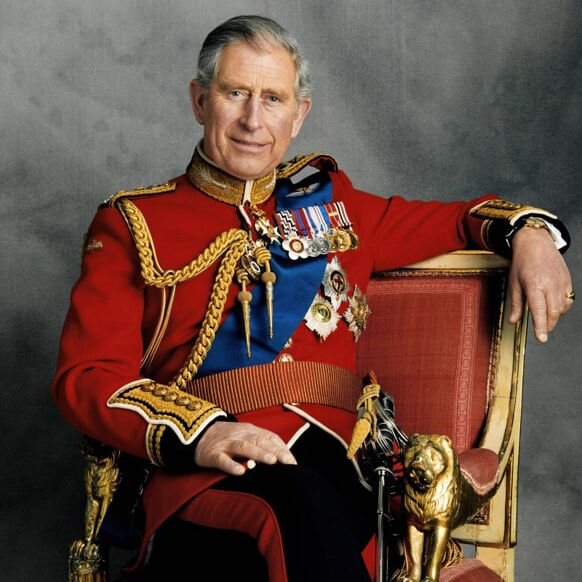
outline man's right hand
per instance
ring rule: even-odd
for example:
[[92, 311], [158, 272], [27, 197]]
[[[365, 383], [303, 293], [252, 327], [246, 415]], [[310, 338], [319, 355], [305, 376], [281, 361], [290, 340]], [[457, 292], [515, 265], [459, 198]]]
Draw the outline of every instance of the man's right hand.
[[200, 467], [217, 469], [232, 475], [239, 476], [245, 473], [246, 468], [234, 459], [242, 460], [246, 459], [273, 465], [278, 462], [285, 464], [297, 464], [296, 460], [286, 445], [279, 436], [272, 432], [249, 423], [224, 422], [219, 421], [211, 425], [201, 438], [196, 447], [195, 462]]

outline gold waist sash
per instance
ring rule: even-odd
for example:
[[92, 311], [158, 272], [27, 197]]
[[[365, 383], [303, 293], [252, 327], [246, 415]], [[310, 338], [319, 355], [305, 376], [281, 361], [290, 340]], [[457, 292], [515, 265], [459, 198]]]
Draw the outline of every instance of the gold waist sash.
[[355, 412], [362, 387], [362, 380], [357, 374], [339, 367], [323, 363], [300, 361], [296, 362], [274, 363], [231, 370], [199, 378], [195, 378], [187, 384], [185, 391], [219, 406], [230, 413], [237, 414], [285, 403], [311, 403], [333, 406], [351, 412]]

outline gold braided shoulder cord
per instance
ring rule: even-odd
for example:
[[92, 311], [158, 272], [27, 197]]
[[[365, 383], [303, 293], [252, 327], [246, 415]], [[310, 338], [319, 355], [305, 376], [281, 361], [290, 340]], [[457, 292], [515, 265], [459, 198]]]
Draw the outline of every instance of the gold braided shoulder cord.
[[140, 261], [142, 276], [146, 285], [153, 286], [158, 288], [173, 287], [179, 283], [192, 279], [212, 265], [220, 256], [224, 255], [217, 272], [206, 312], [200, 331], [187, 360], [169, 385], [171, 387], [184, 389], [196, 374], [210, 349], [220, 322], [237, 264], [248, 248], [249, 234], [241, 229], [230, 229], [221, 234], [197, 257], [187, 265], [177, 270], [163, 270], [158, 262], [152, 237], [144, 216], [134, 203], [127, 199], [120, 199], [117, 203], [132, 233]]
[[207, 354], [211, 346], [221, 319], [230, 286], [232, 282], [238, 262], [246, 251], [246, 239], [232, 244], [220, 264], [212, 290], [206, 313], [198, 336], [186, 362], [171, 382], [169, 386], [175, 386], [183, 390], [196, 374]]
[[229, 229], [221, 234], [197, 257], [187, 265], [177, 270], [163, 270], [160, 266], [156, 256], [153, 240], [144, 216], [134, 203], [126, 199], [121, 199], [118, 204], [127, 221], [134, 239], [140, 260], [142, 276], [146, 285], [158, 287], [171, 287], [194, 278], [210, 266], [234, 244], [239, 245], [244, 248], [248, 240], [248, 233], [241, 229]]

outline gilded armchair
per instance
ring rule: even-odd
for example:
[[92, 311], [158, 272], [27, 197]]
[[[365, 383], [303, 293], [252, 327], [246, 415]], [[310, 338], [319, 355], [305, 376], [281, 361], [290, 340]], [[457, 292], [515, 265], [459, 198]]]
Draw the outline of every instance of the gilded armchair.
[[[377, 276], [370, 282], [367, 293], [372, 315], [367, 329], [357, 344], [358, 371], [364, 376], [369, 370], [375, 370], [383, 389], [394, 396], [398, 423], [407, 432], [437, 433], [450, 435], [460, 456], [461, 466], [469, 467], [477, 486], [494, 487], [497, 493], [471, 522], [453, 531], [453, 538], [476, 547], [476, 558], [465, 559], [456, 567], [442, 570], [442, 582], [463, 582], [514, 581], [514, 547], [516, 543], [517, 484], [523, 367], [527, 318], [517, 325], [508, 324], [506, 285], [509, 262], [495, 254], [479, 251], [459, 251]], [[116, 457], [112, 449], [85, 449], [88, 466], [85, 482], [88, 496], [84, 539], [72, 543], [69, 559], [69, 582], [103, 582], [107, 579], [106, 551], [99, 546], [99, 529], [103, 513], [117, 487], [118, 476], [114, 468]], [[105, 490], [95, 473], [105, 470]]]

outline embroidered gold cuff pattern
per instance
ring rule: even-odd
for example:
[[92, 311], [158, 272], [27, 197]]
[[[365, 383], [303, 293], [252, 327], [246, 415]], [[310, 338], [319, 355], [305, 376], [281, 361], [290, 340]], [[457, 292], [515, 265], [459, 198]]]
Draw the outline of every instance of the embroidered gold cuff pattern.
[[161, 452], [161, 440], [163, 435], [167, 428], [165, 425], [155, 425], [149, 424], [146, 433], [146, 448], [149, 459], [155, 466], [163, 466], [164, 464]]
[[483, 221], [481, 228], [481, 237], [485, 245], [489, 250], [494, 251], [494, 244], [491, 239], [490, 234], [490, 229], [493, 222], [490, 218]]
[[[226, 416], [225, 412], [216, 405], [188, 394], [178, 389], [150, 381], [139, 384], [133, 384], [123, 387], [111, 396], [107, 402], [108, 407], [127, 409], [137, 412], [151, 424], [158, 425], [164, 425], [172, 429], [183, 444], [187, 445], [193, 442], [199, 431], [205, 427], [208, 422], [218, 416]], [[159, 441], [163, 433], [153, 433], [147, 436], [148, 453], [155, 459], [159, 460]]]
[[512, 224], [520, 218], [532, 214], [544, 216], [554, 219], [557, 217], [546, 210], [526, 205], [522, 205], [508, 201], [497, 199], [493, 199], [480, 204], [470, 210], [470, 215], [483, 219], [505, 220]]

